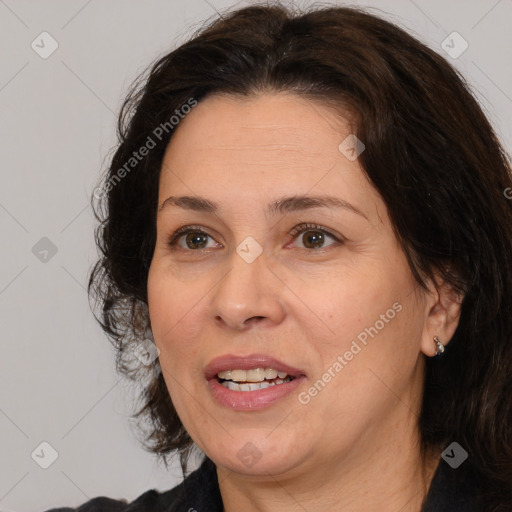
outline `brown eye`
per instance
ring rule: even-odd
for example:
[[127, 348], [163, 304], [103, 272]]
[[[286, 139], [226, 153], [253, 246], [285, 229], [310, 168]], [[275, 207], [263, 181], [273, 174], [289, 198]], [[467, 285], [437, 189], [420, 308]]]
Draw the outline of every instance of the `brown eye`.
[[207, 243], [208, 236], [204, 233], [196, 232], [198, 233], [193, 232], [186, 234], [185, 241], [186, 244], [189, 249], [201, 249], [205, 247]]
[[319, 231], [308, 231], [303, 233], [302, 237], [302, 241], [305, 247], [309, 249], [319, 248], [323, 245], [324, 241], [324, 234]]
[[173, 233], [169, 241], [169, 245], [172, 249], [177, 248], [182, 250], [195, 251], [212, 248], [218, 245], [212, 237], [200, 229], [193, 226], [184, 226]]
[[[339, 245], [343, 243], [339, 238], [320, 226], [313, 224], [302, 224], [293, 229], [290, 235], [302, 242], [303, 248], [313, 250], [326, 248], [332, 245]], [[334, 241], [328, 245], [324, 245], [329, 238]]]

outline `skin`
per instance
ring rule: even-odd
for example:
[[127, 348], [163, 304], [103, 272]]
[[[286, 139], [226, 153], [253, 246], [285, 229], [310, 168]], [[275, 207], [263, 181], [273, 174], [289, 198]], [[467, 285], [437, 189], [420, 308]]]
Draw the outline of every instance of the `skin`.
[[[184, 209], [171, 204], [157, 213], [157, 240], [148, 280], [150, 318], [166, 384], [181, 421], [196, 444], [215, 462], [225, 511], [323, 511], [327, 510], [397, 512], [418, 512], [440, 457], [435, 454], [421, 461], [417, 420], [421, 402], [425, 358], [434, 356], [436, 335], [446, 344], [457, 327], [461, 301], [441, 282], [437, 292], [432, 282], [428, 292], [418, 287], [394, 234], [385, 204], [363, 173], [358, 160], [350, 161], [337, 147], [352, 132], [349, 121], [324, 104], [289, 93], [269, 92], [243, 98], [215, 95], [200, 102], [179, 125], [165, 153], [159, 188], [159, 206], [170, 196], [201, 196], [220, 205], [217, 214]], [[301, 388], [263, 410], [243, 412], [223, 407], [211, 397], [203, 370], [214, 357], [226, 354], [243, 354], [265, 353], [307, 373]], [[299, 403], [298, 394], [307, 391], [350, 347], [359, 334], [373, 325], [397, 302], [402, 307], [354, 357], [306, 404]], [[323, 207], [273, 215], [266, 212], [268, 202], [292, 195], [333, 195], [350, 203], [364, 215], [356, 214], [348, 208]], [[248, 235], [254, 238], [264, 251], [254, 262], [248, 264], [235, 250]], [[187, 242], [185, 233], [173, 248], [168, 241], [175, 230], [186, 225], [198, 225], [208, 236]], [[236, 455], [250, 441], [262, 456], [249, 468]], [[289, 232], [303, 222], [319, 225], [337, 236], [342, 242], [311, 229], [295, 236]], [[320, 247], [310, 245], [312, 235]]]

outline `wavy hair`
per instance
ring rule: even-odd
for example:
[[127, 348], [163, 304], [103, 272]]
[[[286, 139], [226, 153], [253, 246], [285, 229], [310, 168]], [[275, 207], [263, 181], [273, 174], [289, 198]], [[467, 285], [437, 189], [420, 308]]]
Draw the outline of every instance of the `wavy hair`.
[[143, 446], [167, 462], [167, 457], [178, 452], [184, 472], [193, 445], [172, 404], [158, 361], [147, 368], [134, 355], [141, 340], [151, 339], [147, 302], [147, 279], [156, 239], [156, 216], [159, 176], [165, 149], [176, 128], [170, 120], [186, 111], [183, 106], [217, 93], [245, 96], [262, 92], [286, 91], [330, 104], [354, 115], [356, 135], [367, 147], [358, 159], [365, 173], [385, 202], [397, 237], [420, 287], [437, 273], [463, 296], [459, 325], [442, 357], [426, 359], [424, 392], [419, 423], [422, 454], [457, 441], [470, 455], [463, 467], [474, 467], [487, 492], [486, 503], [488, 512], [503, 512], [512, 499], [512, 200], [511, 166], [500, 142], [464, 78], [446, 60], [395, 25], [358, 8], [326, 7], [299, 12], [280, 6], [257, 5], [228, 12], [201, 28], [191, 39], [155, 62], [134, 84], [123, 104], [118, 123], [118, 142], [100, 187], [91, 199], [98, 223], [95, 234], [100, 257], [90, 272], [89, 293], [95, 315], [116, 349], [116, 369], [136, 384], [141, 407], [133, 414], [142, 433]]

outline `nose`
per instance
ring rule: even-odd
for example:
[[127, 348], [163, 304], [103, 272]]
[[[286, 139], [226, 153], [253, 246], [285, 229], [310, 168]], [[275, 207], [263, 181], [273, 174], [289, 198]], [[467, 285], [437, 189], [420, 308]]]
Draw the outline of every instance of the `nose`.
[[216, 322], [236, 330], [246, 330], [253, 325], [268, 326], [274, 326], [280, 324], [285, 316], [285, 309], [283, 303], [283, 284], [267, 266], [264, 252], [252, 263], [247, 262], [234, 250], [229, 262], [229, 269], [214, 289], [211, 304], [212, 314]]

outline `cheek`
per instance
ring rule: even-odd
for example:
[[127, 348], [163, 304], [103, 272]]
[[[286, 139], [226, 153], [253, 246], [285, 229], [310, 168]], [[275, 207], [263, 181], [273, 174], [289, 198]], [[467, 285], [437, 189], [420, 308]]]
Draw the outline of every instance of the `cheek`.
[[[418, 343], [422, 325], [415, 298], [407, 285], [408, 281], [380, 279], [374, 276], [362, 288], [363, 282], [353, 281], [354, 287], [345, 282], [346, 286], [337, 293], [323, 296], [325, 322], [334, 333], [327, 336], [319, 336], [304, 324], [302, 328], [307, 329], [313, 350], [311, 360], [317, 361], [307, 392], [312, 398], [320, 423], [329, 424], [334, 417], [340, 417], [350, 432], [360, 432], [368, 424], [386, 415], [395, 402], [395, 395], [390, 390], [400, 393], [411, 384], [411, 376], [417, 363], [419, 350]], [[326, 383], [325, 387], [316, 384], [319, 380]], [[315, 389], [326, 389], [319, 392]]]
[[195, 368], [200, 352], [195, 340], [199, 340], [199, 323], [197, 319], [197, 298], [192, 285], [181, 286], [178, 280], [170, 274], [152, 265], [148, 278], [148, 306], [155, 343], [160, 352], [159, 359], [164, 379], [171, 399], [180, 418], [187, 417], [187, 412], [190, 407], [187, 403], [194, 385]]
[[351, 269], [343, 268], [339, 271], [327, 275], [321, 280], [304, 283], [300, 296], [304, 304], [315, 312], [329, 331], [330, 335], [339, 339], [344, 339], [378, 319], [379, 315], [391, 307], [398, 294], [395, 286], [384, 278], [374, 269], [368, 267], [356, 272]]
[[156, 265], [152, 265], [148, 278], [148, 303], [154, 339], [157, 346], [161, 352], [161, 361], [170, 364], [176, 361], [181, 361], [185, 358], [189, 359], [193, 354], [193, 340], [198, 338], [200, 330], [200, 323], [197, 317], [199, 310], [200, 300], [206, 293], [198, 282], [189, 282], [184, 285], [170, 272]]
[[[333, 274], [321, 282], [317, 281], [303, 288], [301, 296], [305, 304], [311, 305], [322, 324], [319, 329], [312, 329], [313, 323], [303, 317], [302, 328], [309, 333], [310, 339], [316, 339], [317, 350], [324, 365], [328, 366], [352, 347], [355, 341], [362, 349], [354, 358], [365, 364], [372, 359], [387, 358], [403, 344], [409, 344], [418, 334], [418, 324], [405, 319], [418, 318], [418, 312], [412, 291], [414, 289], [408, 267], [404, 267], [402, 262], [392, 261], [392, 265], [372, 265], [370, 261], [365, 268], [352, 269]], [[317, 319], [314, 325], [320, 325]]]

